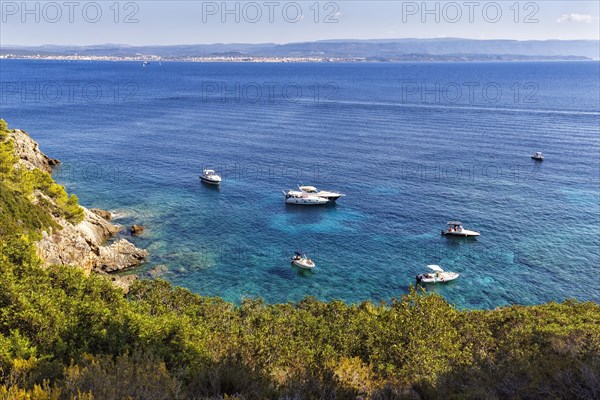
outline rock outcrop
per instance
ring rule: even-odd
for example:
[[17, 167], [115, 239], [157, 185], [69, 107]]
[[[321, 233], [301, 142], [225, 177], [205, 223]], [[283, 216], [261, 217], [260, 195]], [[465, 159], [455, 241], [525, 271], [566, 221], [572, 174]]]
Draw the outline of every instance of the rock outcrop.
[[140, 225], [133, 225], [130, 230], [132, 235], [139, 235], [143, 233], [144, 229], [144, 227]]
[[[138, 248], [124, 238], [106, 246], [106, 242], [120, 231], [120, 227], [108, 222], [113, 217], [110, 212], [98, 209], [87, 210], [84, 206], [84, 220], [77, 224], [73, 224], [62, 218], [53, 217], [62, 228], [47, 232], [43, 232], [43, 237], [37, 244], [38, 254], [43, 261], [45, 265], [76, 265], [88, 272], [110, 273], [138, 266], [143, 263], [148, 255], [147, 251]], [[16, 130], [10, 134], [14, 142], [16, 153], [20, 158], [20, 163], [29, 169], [37, 168], [47, 172], [52, 172], [51, 167], [60, 162], [47, 156], [39, 150], [38, 144], [23, 131]], [[127, 282], [132, 282], [132, 279], [114, 279], [119, 282], [118, 286], [123, 286]], [[54, 201], [46, 196], [45, 201]]]
[[52, 171], [52, 167], [60, 163], [60, 161], [49, 157], [39, 150], [39, 146], [37, 142], [32, 139], [27, 133], [18, 129], [13, 130], [15, 131], [9, 132], [9, 137], [13, 138], [15, 151], [16, 155], [20, 158], [21, 164], [26, 166], [29, 170], [36, 168], [49, 173]]
[[108, 276], [108, 277], [114, 285], [123, 289], [123, 290], [126, 295], [129, 291], [129, 287], [138, 279], [138, 276], [134, 274], [130, 274], [128, 275], [120, 276], [116, 275], [112, 275]]
[[112, 220], [112, 213], [108, 211], [99, 209], [97, 208], [93, 208], [89, 210], [99, 216], [108, 221]]
[[125, 268], [140, 266], [148, 255], [147, 251], [139, 249], [125, 239], [121, 239], [109, 246], [103, 246], [99, 248], [98, 260], [95, 266], [95, 269], [110, 273], [119, 271]]
[[99, 215], [84, 208], [85, 219], [80, 223], [75, 225], [63, 220], [57, 220], [63, 228], [50, 233], [44, 233], [42, 239], [37, 243], [38, 253], [47, 265], [59, 264], [66, 265], [77, 265], [89, 272], [115, 272], [141, 265], [148, 255], [147, 251], [138, 248], [125, 239], [121, 239], [109, 245], [104, 245], [106, 241], [120, 231], [119, 227], [110, 223]]

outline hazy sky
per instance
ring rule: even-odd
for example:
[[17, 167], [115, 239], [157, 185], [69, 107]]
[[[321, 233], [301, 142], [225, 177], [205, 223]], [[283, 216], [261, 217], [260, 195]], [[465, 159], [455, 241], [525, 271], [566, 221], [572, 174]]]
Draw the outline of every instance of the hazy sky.
[[131, 1], [76, 1], [68, 0], [29, 2], [0, 0], [0, 45], [23, 45], [62, 44], [75, 45], [113, 43], [140, 45], [149, 44], [189, 44], [226, 42], [262, 43], [271, 42], [280, 43], [345, 38], [362, 39], [415, 37], [420, 38], [457, 37], [480, 39], [599, 39], [600, 1], [547, 0], [541, 1], [441, 1], [437, 2], [407, 1], [273, 1], [267, 0], [231, 2], [213, 1], [163, 1], [153, 0]]

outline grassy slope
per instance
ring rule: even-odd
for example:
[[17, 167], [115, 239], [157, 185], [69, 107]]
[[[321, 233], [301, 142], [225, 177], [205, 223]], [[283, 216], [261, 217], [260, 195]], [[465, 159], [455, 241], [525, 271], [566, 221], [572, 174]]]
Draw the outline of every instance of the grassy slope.
[[[389, 304], [322, 302], [309, 298], [296, 304], [265, 305], [259, 300], [248, 300], [238, 307], [217, 298], [202, 297], [159, 280], [137, 282], [126, 299], [120, 290], [98, 276], [85, 277], [78, 269], [66, 267], [41, 268], [32, 244], [42, 228], [51, 226], [50, 210], [31, 201], [33, 191], [17, 189], [29, 186], [26, 175], [13, 175], [8, 179], [5, 171], [0, 186], [1, 229], [0, 234], [0, 399], [171, 399], [220, 398], [225, 395], [254, 399], [281, 398], [292, 393], [306, 399], [405, 398], [499, 398], [596, 398], [600, 397], [600, 305], [573, 301], [528, 307], [516, 306], [489, 311], [459, 311], [438, 296], [414, 291]], [[10, 151], [0, 157], [10, 158]]]

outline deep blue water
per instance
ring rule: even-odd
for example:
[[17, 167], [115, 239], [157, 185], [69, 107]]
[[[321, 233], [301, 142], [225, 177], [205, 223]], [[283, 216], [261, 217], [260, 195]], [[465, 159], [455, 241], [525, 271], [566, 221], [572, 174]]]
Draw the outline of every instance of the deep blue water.
[[[513, 63], [327, 64], [234, 64], [153, 63], [144, 68], [138, 63], [22, 61], [0, 62], [0, 114], [11, 126], [26, 129], [46, 153], [64, 161], [54, 177], [79, 196], [83, 205], [115, 210], [120, 224], [142, 223], [147, 229], [143, 236], [128, 238], [151, 252], [150, 262], [139, 273], [164, 264], [160, 277], [204, 295], [217, 295], [236, 302], [245, 297], [260, 296], [270, 302], [296, 301], [307, 295], [351, 302], [388, 300], [403, 294], [428, 263], [462, 274], [458, 281], [431, 289], [462, 308], [488, 308], [514, 303], [527, 304], [570, 298], [600, 302], [600, 73], [599, 62]], [[302, 182], [348, 194], [333, 207], [305, 208], [285, 206], [281, 192]], [[448, 219], [461, 219], [467, 228], [482, 230], [477, 240], [452, 240], [438, 234]], [[319, 267], [311, 274], [291, 268], [287, 259], [298, 248], [312, 256]], [[225, 180], [220, 190], [201, 185], [197, 179], [204, 165], [218, 168]], [[538, 164], [529, 157], [536, 149], [544, 152], [547, 160]]]

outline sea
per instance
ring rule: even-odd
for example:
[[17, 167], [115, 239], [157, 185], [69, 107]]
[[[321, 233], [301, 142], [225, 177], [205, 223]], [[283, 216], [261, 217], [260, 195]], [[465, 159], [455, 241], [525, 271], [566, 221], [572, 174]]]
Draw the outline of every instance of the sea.
[[[455, 282], [427, 287], [461, 309], [487, 309], [514, 304], [532, 304], [569, 299], [600, 302], [600, 64], [596, 62], [274, 63], [207, 63], [14, 60], [0, 60], [0, 115], [11, 127], [25, 129], [48, 155], [63, 161], [52, 175], [86, 206], [111, 210], [127, 239], [150, 252], [148, 263], [133, 271], [148, 279], [163, 279], [201, 295], [218, 296], [235, 303], [258, 297], [269, 303], [296, 302], [310, 295], [323, 300], [388, 302], [408, 292], [416, 277], [432, 263], [461, 275]], [[302, 184], [346, 194], [336, 204], [318, 207], [286, 206], [282, 192]], [[440, 234], [449, 220], [462, 220], [464, 227], [482, 232], [476, 239], [449, 238]], [[305, 253], [318, 265], [314, 271], [303, 271], [289, 265], [294, 251]], [[218, 189], [199, 182], [203, 168], [215, 168], [224, 180]], [[131, 236], [125, 228], [138, 223], [146, 228], [141, 236]], [[536, 150], [545, 154], [543, 163], [530, 158]]]

